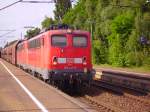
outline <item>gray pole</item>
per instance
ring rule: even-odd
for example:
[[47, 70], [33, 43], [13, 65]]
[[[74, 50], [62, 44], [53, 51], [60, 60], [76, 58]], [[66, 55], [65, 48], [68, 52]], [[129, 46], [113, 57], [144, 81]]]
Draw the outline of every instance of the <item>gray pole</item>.
[[21, 33], [21, 41], [22, 39], [22, 31]]

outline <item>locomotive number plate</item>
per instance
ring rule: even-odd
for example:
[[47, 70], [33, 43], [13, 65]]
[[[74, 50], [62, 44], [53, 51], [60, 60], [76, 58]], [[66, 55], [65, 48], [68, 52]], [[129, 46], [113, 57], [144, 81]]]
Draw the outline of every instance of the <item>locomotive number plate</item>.
[[67, 63], [74, 63], [74, 58], [67, 58]]

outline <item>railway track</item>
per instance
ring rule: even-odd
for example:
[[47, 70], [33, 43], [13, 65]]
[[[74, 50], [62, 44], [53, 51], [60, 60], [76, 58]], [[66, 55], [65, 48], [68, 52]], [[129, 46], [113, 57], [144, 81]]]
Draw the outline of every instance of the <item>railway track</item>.
[[[82, 99], [82, 98], [87, 102], [92, 105], [96, 107], [99, 111], [100, 112], [150, 112], [150, 106], [149, 99], [145, 99], [149, 97], [147, 96], [143, 96], [132, 94], [129, 92], [128, 94], [128, 91], [136, 92], [137, 94], [137, 91], [130, 90], [119, 87], [116, 88], [115, 86], [106, 84], [104, 83], [99, 84], [101, 85], [91, 86], [89, 89], [88, 85], [86, 90], [85, 88], [85, 96], [81, 96], [81, 101]], [[121, 91], [122, 90], [124, 91]]]
[[[133, 91], [137, 93], [144, 94], [145, 94], [145, 92], [138, 90], [127, 88], [122, 87], [114, 85], [111, 84], [103, 81], [96, 81], [92, 82], [92, 85], [97, 88], [103, 88], [115, 93], [118, 93], [116, 94], [121, 95], [126, 99], [132, 100], [132, 102], [138, 102], [139, 104], [143, 104], [147, 105], [146, 104], [150, 105], [150, 100], [146, 99], [147, 98], [142, 98], [138, 96], [135, 96], [125, 91], [125, 90], [129, 91]], [[125, 111], [121, 109], [123, 108], [119, 108], [113, 104], [112, 104], [108, 102], [104, 102], [100, 100], [97, 100], [89, 95], [85, 95], [83, 98], [84, 100], [88, 102], [94, 106], [96, 106], [97, 109], [101, 112], [125, 112]]]
[[123, 87], [124, 88], [131, 89], [135, 91], [141, 92], [145, 91], [143, 92], [150, 92], [150, 75], [148, 74], [142, 74], [129, 72], [116, 70], [101, 70], [101, 71], [97, 69], [96, 69], [97, 71], [94, 77], [95, 80], [101, 80], [109, 83], [118, 85]]
[[149, 92], [145, 90], [143, 90], [136, 88], [136, 89], [129, 86], [120, 85], [118, 84], [119, 85], [116, 84], [101, 80], [96, 81], [98, 80], [96, 80], [91, 83], [95, 86], [103, 87], [107, 89], [108, 87], [108, 89], [121, 94], [124, 88], [125, 89], [132, 90], [132, 91], [145, 95], [147, 95]]
[[[147, 93], [143, 92], [144, 91], [137, 90], [130, 88], [125, 87], [127, 88], [125, 88], [121, 86], [121, 87], [115, 85], [102, 81], [96, 81], [92, 83], [92, 85], [97, 87], [101, 87], [105, 89], [111, 90], [113, 92], [123, 95], [123, 96], [133, 100], [136, 102], [136, 101], [146, 104], [150, 104], [150, 99], [143, 98], [140, 96], [147, 95], [148, 97]], [[139, 96], [135, 95], [133, 95], [129, 92], [135, 92], [133, 93], [137, 92], [135, 93], [140, 94]]]
[[120, 109], [113, 106], [114, 105], [109, 104], [99, 101], [98, 101], [94, 99], [90, 96], [89, 95], [85, 95], [84, 98], [90, 102], [92, 104], [97, 106], [100, 112], [124, 112], [124, 111]]
[[123, 94], [122, 89], [118, 87], [114, 86], [113, 85], [103, 81], [93, 81], [92, 84], [92, 86], [103, 88], [108, 90], [112, 90], [111, 91], [119, 94]]
[[[117, 108], [110, 104], [105, 103], [101, 101], [98, 101], [94, 99], [90, 96], [89, 95], [85, 95], [84, 98], [86, 101], [89, 101], [87, 102], [93, 105], [97, 107], [96, 108], [99, 110], [97, 111], [104, 112], [124, 112], [124, 111], [118, 108]], [[43, 81], [44, 84], [45, 82], [39, 77], [35, 77]], [[51, 83], [47, 82], [48, 85]], [[54, 85], [53, 84], [53, 86], [54, 86]], [[56, 87], [56, 86], [55, 85], [55, 87]], [[115, 90], [114, 89], [114, 91], [115, 91]]]
[[[92, 82], [92, 85], [97, 88], [101, 87], [102, 88], [109, 90], [116, 93], [120, 95], [123, 95], [121, 96], [125, 98], [123, 99], [127, 99], [133, 102], [138, 102], [138, 104], [150, 105], [150, 100], [146, 99], [147, 98], [142, 98], [138, 96], [135, 96], [125, 91], [126, 90], [133, 91], [137, 93], [144, 94], [145, 94], [145, 92], [128, 88], [123, 87], [121, 86], [122, 87], [115, 85], [113, 85], [109, 83], [107, 83], [103, 81], [94, 81], [96, 82]], [[115, 104], [99, 100], [98, 100], [94, 98], [89, 95], [86, 95], [82, 97], [86, 102], [88, 102], [94, 106], [96, 106], [97, 109], [101, 112], [125, 112], [125, 109], [120, 108], [120, 107], [115, 105]], [[128, 105], [126, 102], [123, 104]]]

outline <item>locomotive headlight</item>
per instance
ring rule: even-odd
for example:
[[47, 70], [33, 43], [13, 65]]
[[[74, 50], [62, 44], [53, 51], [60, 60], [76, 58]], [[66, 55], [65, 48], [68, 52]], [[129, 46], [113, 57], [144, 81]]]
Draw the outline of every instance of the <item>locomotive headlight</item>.
[[57, 57], [54, 57], [53, 60], [53, 64], [56, 65], [58, 60], [57, 61]]
[[73, 32], [73, 30], [69, 29], [68, 28], [67, 33], [69, 33], [69, 34]]

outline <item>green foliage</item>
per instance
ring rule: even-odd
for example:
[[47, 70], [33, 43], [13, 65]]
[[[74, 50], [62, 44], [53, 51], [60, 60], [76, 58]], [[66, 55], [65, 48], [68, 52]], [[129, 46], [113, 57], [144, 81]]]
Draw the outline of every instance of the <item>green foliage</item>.
[[[83, 29], [90, 31], [92, 31], [93, 37], [92, 36], [93, 42], [93, 62], [97, 64], [109, 64], [117, 66], [135, 66], [150, 65], [150, 30], [149, 32], [150, 24], [150, 5], [146, 4], [145, 0], [138, 0], [134, 1], [128, 0], [79, 0], [78, 3], [63, 16], [63, 22], [69, 24], [78, 28]], [[144, 36], [147, 40], [147, 43], [143, 45], [140, 41], [140, 36]]]
[[45, 18], [42, 22], [42, 24], [41, 22], [42, 28], [49, 28], [51, 24], [54, 24], [54, 20], [52, 18], [46, 17]]
[[85, 3], [85, 10], [87, 13], [87, 15], [89, 19], [93, 19], [94, 18], [96, 14], [95, 13], [96, 7], [95, 7], [97, 3], [97, 0], [91, 0], [93, 1], [89, 0], [86, 0]]
[[56, 0], [55, 7], [56, 7], [54, 11], [55, 16], [55, 20], [58, 22], [61, 22], [64, 16], [67, 12], [67, 10], [68, 12], [71, 7], [71, 1], [69, 0]]
[[132, 29], [133, 23], [133, 14], [132, 16], [130, 12], [129, 14], [127, 13], [128, 14], [124, 13], [126, 14], [119, 15], [115, 18], [114, 19], [112, 22], [111, 27], [112, 32], [121, 34], [130, 33]]
[[104, 42], [103, 44], [100, 40], [94, 40], [93, 45], [93, 59], [94, 63], [99, 64], [105, 64], [107, 61], [107, 49], [105, 45], [104, 46]]
[[142, 52], [129, 52], [126, 56], [126, 65], [129, 66], [141, 66], [143, 64], [144, 58], [144, 54], [143, 56]]
[[25, 37], [30, 38], [31, 38], [39, 34], [40, 33], [40, 29], [38, 28], [33, 28], [35, 29], [28, 30], [26, 33]]
[[150, 67], [150, 57], [146, 57], [148, 58], [145, 58], [143, 63], [148, 66]]
[[114, 34], [110, 36], [108, 40], [109, 40], [109, 55], [108, 53], [109, 59], [109, 63], [117, 66], [125, 66], [125, 59], [124, 54], [125, 54], [123, 45], [121, 44], [122, 42], [121, 35], [119, 34]]
[[63, 23], [65, 23], [71, 25], [72, 25], [72, 24], [74, 21], [76, 17], [75, 13], [75, 9], [70, 9], [72, 10], [69, 10], [66, 14], [63, 19]]
[[133, 29], [130, 35], [129, 34], [129, 39], [127, 41], [126, 48], [127, 52], [137, 52], [135, 51], [139, 50], [140, 46], [138, 38], [139, 40], [139, 38], [136, 31], [134, 30]]
[[[56, 8], [54, 11], [55, 17], [55, 21], [51, 18], [47, 17], [41, 22], [42, 28], [48, 28], [51, 24], [58, 23], [62, 22], [70, 25], [75, 27], [79, 29], [91, 31], [93, 40], [92, 43], [93, 55], [92, 59], [95, 64], [108, 64], [118, 66], [150, 66], [150, 4], [146, 4], [145, 0], [135, 0], [137, 1], [129, 0], [78, 0], [77, 4], [72, 8], [70, 0], [55, 0], [56, 4], [55, 3]], [[34, 29], [27, 31], [26, 37], [30, 38], [37, 35], [40, 31], [39, 27]], [[143, 44], [140, 40], [142, 35], [147, 41]]]
[[108, 36], [109, 52], [109, 63], [117, 66], [126, 66], [125, 53], [126, 55], [126, 49], [125, 49], [128, 38], [129, 39], [128, 37], [130, 34], [132, 30], [133, 24], [132, 26], [133, 21], [133, 17], [130, 13], [128, 14], [129, 13], [125, 14], [127, 13], [120, 15], [116, 16], [112, 22], [111, 27], [112, 34], [109, 36]]

